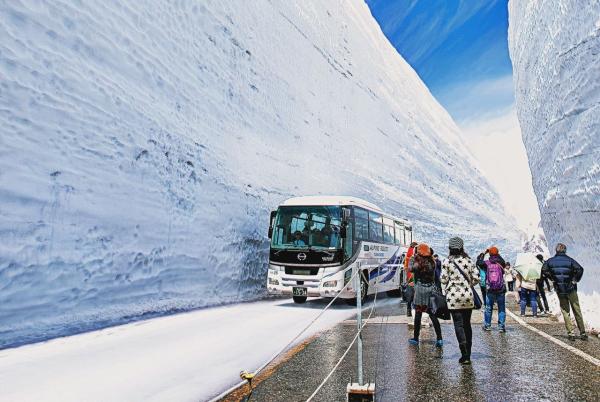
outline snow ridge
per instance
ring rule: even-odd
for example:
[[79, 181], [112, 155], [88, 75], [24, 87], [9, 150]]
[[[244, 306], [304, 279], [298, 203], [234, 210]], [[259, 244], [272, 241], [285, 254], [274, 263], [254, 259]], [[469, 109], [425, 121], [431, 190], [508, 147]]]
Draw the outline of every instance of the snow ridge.
[[3, 4], [0, 13], [0, 348], [152, 315], [259, 298], [263, 296], [268, 244], [266, 233], [269, 210], [290, 195], [341, 194], [363, 197], [396, 214], [413, 219], [418, 235], [442, 252], [450, 235], [463, 235], [472, 253], [492, 243], [516, 250], [520, 239], [512, 219], [504, 214], [497, 195], [475, 167], [462, 142], [458, 128], [413, 71], [386, 40], [363, 1], [328, 3], [313, 1], [198, 2], [122, 1], [83, 2], [25, 0]]

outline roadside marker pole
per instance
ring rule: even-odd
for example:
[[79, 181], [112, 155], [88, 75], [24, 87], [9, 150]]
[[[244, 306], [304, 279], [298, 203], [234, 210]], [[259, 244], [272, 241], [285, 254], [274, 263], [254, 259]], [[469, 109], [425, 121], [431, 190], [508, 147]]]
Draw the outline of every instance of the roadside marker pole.
[[[362, 321], [362, 295], [361, 286], [362, 282], [361, 277], [362, 273], [360, 269], [360, 263], [356, 263], [356, 268], [354, 286], [356, 293], [357, 315], [357, 333], [355, 337], [357, 341], [357, 363], [358, 379], [357, 383], [349, 383], [346, 388], [347, 402], [362, 402], [375, 401], [375, 384], [371, 382], [366, 384], [364, 383], [363, 374], [363, 356], [362, 333], [363, 326]], [[373, 306], [365, 324], [368, 323], [376, 305], [377, 292], [376, 291]]]
[[357, 361], [358, 373], [358, 383], [361, 387], [363, 384], [363, 359], [362, 330], [362, 302], [361, 298], [362, 294], [361, 287], [361, 276], [359, 264], [357, 264], [356, 268], [358, 272], [355, 276], [355, 283], [357, 306], [357, 330], [359, 331], [359, 335], [357, 341], [357, 355], [358, 363]]

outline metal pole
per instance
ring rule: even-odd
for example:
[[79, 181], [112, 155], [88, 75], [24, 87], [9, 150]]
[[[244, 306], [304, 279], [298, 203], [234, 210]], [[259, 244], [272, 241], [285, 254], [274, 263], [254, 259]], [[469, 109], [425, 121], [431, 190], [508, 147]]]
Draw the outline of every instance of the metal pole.
[[[358, 271], [355, 277], [355, 284], [357, 303], [357, 327], [358, 331], [361, 331], [362, 325], [362, 309], [361, 290], [360, 265], [357, 263], [356, 268]], [[362, 332], [360, 332], [357, 341], [357, 354], [358, 360], [357, 364], [358, 368], [358, 384], [363, 386], [363, 363]]]

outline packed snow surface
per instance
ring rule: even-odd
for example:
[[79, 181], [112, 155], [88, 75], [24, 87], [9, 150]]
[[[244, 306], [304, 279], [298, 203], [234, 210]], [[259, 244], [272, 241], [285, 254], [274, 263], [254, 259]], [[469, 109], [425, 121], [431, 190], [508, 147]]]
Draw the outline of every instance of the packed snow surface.
[[[239, 373], [243, 370], [254, 371], [294, 338], [325, 306], [323, 299], [315, 299], [300, 307], [289, 300], [246, 303], [167, 316], [12, 349], [0, 350], [0, 400], [13, 401], [182, 401], [204, 401], [219, 394], [224, 390], [240, 382]], [[332, 306], [297, 342], [344, 319], [356, 314], [356, 309], [341, 301]], [[384, 299], [376, 304], [398, 303], [398, 299]]]
[[365, 198], [392, 213], [412, 219], [418, 239], [427, 240], [442, 253], [450, 236], [462, 235], [471, 253], [497, 242], [505, 250], [518, 248], [519, 238], [513, 219], [505, 214], [495, 192], [474, 165], [455, 124], [411, 68], [390, 45], [363, 1], [183, 1], [179, 2], [115, 0], [81, 2], [24, 0], [4, 2], [0, 7], [0, 347], [24, 343], [163, 313], [263, 297], [268, 251], [267, 227], [270, 210], [287, 197], [316, 194], [350, 195]]
[[[509, 8], [509, 47], [514, 69], [518, 115], [531, 168], [534, 188], [540, 208], [543, 227], [551, 252], [558, 241], [568, 245], [568, 254], [577, 259], [587, 270], [579, 287], [586, 294], [585, 299], [590, 305], [598, 300], [598, 295], [591, 292], [599, 288], [600, 260], [600, 4], [597, 0], [523, 1], [511, 0]], [[600, 303], [588, 311], [595, 311], [594, 324], [600, 328]]]

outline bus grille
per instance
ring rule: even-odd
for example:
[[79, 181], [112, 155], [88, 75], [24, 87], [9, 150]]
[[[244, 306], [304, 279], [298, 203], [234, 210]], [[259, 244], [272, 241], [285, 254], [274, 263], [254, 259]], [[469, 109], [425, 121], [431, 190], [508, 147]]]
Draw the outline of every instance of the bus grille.
[[319, 267], [305, 267], [307, 268], [300, 267], [296, 267], [286, 266], [285, 269], [285, 274], [290, 275], [317, 275], [319, 271]]

